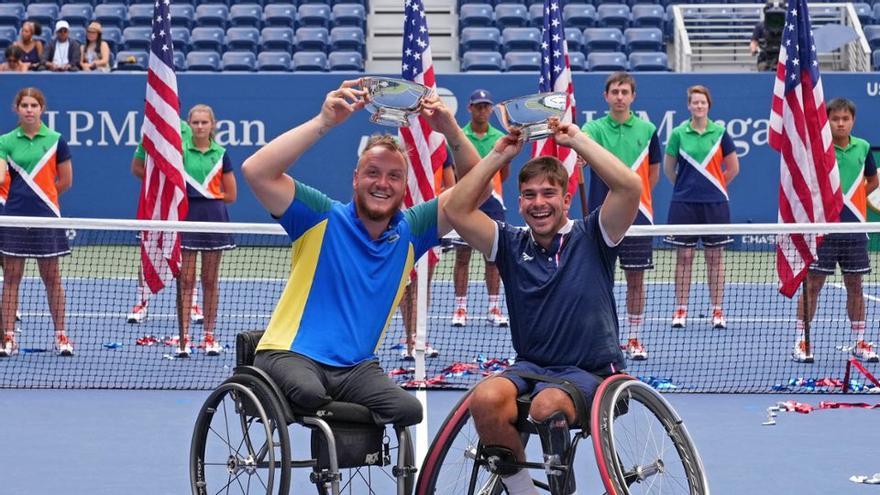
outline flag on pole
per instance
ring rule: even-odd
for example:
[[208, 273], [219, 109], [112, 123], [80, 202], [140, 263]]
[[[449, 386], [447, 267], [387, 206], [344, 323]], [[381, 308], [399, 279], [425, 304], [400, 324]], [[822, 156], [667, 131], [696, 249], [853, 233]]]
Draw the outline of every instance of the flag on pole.
[[[559, 0], [544, 0], [544, 15], [541, 48], [541, 74], [539, 78], [539, 92], [563, 92], [567, 93], [566, 109], [561, 118], [562, 122], [576, 124], [575, 100], [566, 39], [564, 35], [564, 27]], [[577, 189], [580, 171], [576, 166], [577, 154], [568, 147], [557, 146], [553, 137], [535, 141], [532, 148], [532, 156], [555, 156], [562, 162], [569, 175], [569, 183], [568, 192], [574, 195]]]
[[[188, 207], [182, 156], [182, 142], [180, 130], [180, 107], [173, 61], [173, 50], [170, 27], [170, 0], [158, 0], [154, 5], [145, 105], [145, 115], [142, 131], [143, 146], [145, 153], [145, 174], [142, 185], [137, 214], [138, 219], [175, 221], [185, 219]], [[156, 293], [170, 283], [179, 273], [181, 262], [180, 238], [177, 232], [143, 231], [141, 239], [141, 260], [145, 281], [151, 292]]]
[[[780, 169], [779, 218], [780, 223], [815, 223], [838, 222], [843, 202], [831, 131], [827, 117], [816, 49], [806, 0], [789, 0], [775, 81], [770, 120], [770, 146], [781, 153]], [[822, 239], [816, 235], [794, 234], [779, 236], [777, 246], [777, 272], [780, 279], [780, 292], [789, 298], [795, 294], [806, 275], [810, 263], [815, 260], [817, 248]]]

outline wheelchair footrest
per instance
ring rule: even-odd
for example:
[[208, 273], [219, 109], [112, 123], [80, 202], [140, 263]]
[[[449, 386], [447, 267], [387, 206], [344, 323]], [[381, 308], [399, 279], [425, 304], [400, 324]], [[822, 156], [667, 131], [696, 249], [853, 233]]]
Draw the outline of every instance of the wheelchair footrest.
[[322, 470], [322, 471], [310, 473], [309, 479], [313, 484], [320, 485], [327, 483], [337, 482], [341, 481], [341, 474], [337, 472], [332, 472], [328, 470]]
[[394, 466], [392, 469], [392, 473], [396, 478], [400, 478], [410, 476], [410, 475], [414, 476], [418, 472], [418, 468], [411, 466], [403, 466], [405, 467]]

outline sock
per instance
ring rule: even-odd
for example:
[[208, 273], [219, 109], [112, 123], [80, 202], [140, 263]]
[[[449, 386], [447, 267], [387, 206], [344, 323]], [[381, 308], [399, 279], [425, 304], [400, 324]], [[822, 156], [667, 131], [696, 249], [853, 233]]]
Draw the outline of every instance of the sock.
[[796, 324], [797, 342], [805, 340], [805, 324], [803, 319], [797, 319]]
[[492, 310], [493, 308], [497, 308], [499, 307], [500, 299], [500, 295], [490, 295], [488, 296], [489, 304], [489, 309]]
[[637, 339], [638, 335], [643, 319], [643, 314], [628, 314], [629, 332], [629, 339]]
[[460, 308], [466, 310], [467, 308], [467, 296], [457, 296], [456, 295], [455, 300], [456, 309]]
[[152, 293], [151, 292], [145, 283], [139, 283], [137, 291], [138, 303], [143, 306], [147, 305], [149, 298]]
[[718, 314], [722, 314], [723, 312], [722, 306], [720, 305], [714, 305], [713, 308], [713, 315], [717, 313]]
[[523, 469], [514, 474], [506, 477], [502, 477], [502, 481], [507, 489], [509, 495], [538, 495], [538, 492], [527, 470]]
[[192, 306], [196, 306], [198, 303], [198, 299], [199, 285], [198, 283], [194, 285], [192, 295]]
[[854, 332], [857, 342], [863, 341], [866, 327], [866, 321], [852, 321], [851, 324], [852, 331]]

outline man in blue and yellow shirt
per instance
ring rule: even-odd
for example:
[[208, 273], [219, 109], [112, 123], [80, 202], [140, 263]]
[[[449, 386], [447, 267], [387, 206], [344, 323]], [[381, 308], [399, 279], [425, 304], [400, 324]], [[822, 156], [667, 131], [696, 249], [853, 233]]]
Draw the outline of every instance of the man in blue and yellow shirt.
[[[320, 138], [365, 105], [366, 91], [359, 87], [359, 80], [350, 80], [328, 94], [317, 116], [280, 136], [245, 161], [242, 171], [260, 201], [285, 229], [291, 239], [293, 263], [290, 278], [256, 352], [255, 365], [269, 373], [293, 405], [314, 410], [334, 399], [368, 406], [378, 423], [408, 425], [420, 422], [423, 414], [417, 400], [394, 384], [380, 368], [375, 352], [401, 299], [412, 264], [451, 229], [442, 208], [448, 193], [401, 212], [408, 174], [406, 153], [390, 135], [371, 138], [360, 156], [353, 177], [354, 198], [348, 205], [336, 201], [285, 174], [286, 169]], [[457, 164], [466, 171], [480, 159], [448, 110], [436, 96], [427, 98], [421, 112], [432, 128], [444, 134]]]

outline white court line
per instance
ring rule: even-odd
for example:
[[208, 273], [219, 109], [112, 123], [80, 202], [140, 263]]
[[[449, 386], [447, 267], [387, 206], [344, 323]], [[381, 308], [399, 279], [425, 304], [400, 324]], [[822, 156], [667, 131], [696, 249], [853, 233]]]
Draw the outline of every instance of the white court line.
[[[880, 302], [880, 297], [875, 296], [865, 293], [864, 294], [864, 290], [863, 291], [863, 295], [866, 300], [869, 300], [873, 302]], [[835, 288], [845, 290], [845, 285], [840, 283], [835, 282], [835, 283], [828, 284]], [[863, 289], [864, 289], [864, 284], [863, 285]]]

